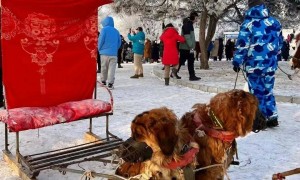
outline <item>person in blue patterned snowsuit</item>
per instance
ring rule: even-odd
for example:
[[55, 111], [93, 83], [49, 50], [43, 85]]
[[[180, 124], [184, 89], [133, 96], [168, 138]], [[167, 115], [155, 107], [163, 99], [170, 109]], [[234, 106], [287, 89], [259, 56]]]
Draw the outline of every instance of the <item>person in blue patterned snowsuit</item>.
[[261, 0], [248, 0], [249, 9], [246, 12], [244, 21], [240, 28], [240, 30], [236, 45], [236, 49], [233, 61], [233, 70], [238, 72], [242, 66], [246, 74], [248, 81], [249, 91], [257, 97], [259, 101], [259, 109], [265, 117], [267, 121], [267, 127], [273, 127], [278, 126], [278, 116], [275, 99], [273, 94], [273, 90], [275, 79], [275, 72], [278, 66], [278, 56], [279, 58], [283, 40], [282, 33], [282, 28], [280, 22], [273, 17], [269, 15], [269, 11]]

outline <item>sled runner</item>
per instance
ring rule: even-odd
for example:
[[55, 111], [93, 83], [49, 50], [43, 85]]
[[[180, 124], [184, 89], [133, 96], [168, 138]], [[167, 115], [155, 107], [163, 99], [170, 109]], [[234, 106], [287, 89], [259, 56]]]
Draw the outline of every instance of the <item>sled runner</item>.
[[[111, 92], [106, 88], [107, 100], [102, 99], [106, 94], [98, 88], [103, 86], [97, 82], [96, 68], [98, 27], [97, 12], [98, 7], [111, 2], [110, 0], [43, 0], [2, 0], [1, 22], [2, 27], [1, 36], [2, 46], [3, 82], [5, 93], [5, 99], [6, 109], [0, 112], [1, 121], [5, 124], [5, 137], [3, 155], [5, 160], [19, 175], [23, 179], [35, 179], [41, 171], [48, 169], [58, 170], [62, 172], [86, 173], [82, 170], [68, 169], [69, 165], [76, 164], [87, 161], [115, 162], [110, 158], [123, 141], [109, 131], [109, 116], [113, 115], [113, 98]], [[34, 151], [41, 145], [35, 144], [30, 148], [35, 154], [29, 154], [22, 151], [22, 140], [21, 135], [23, 131], [28, 131], [26, 136], [32, 136], [32, 142], [36, 139], [36, 135], [28, 133], [37, 133], [37, 129], [58, 124], [76, 122], [83, 119], [87, 119], [89, 124], [89, 130], [86, 134], [87, 138], [94, 141], [61, 149], [39, 153]], [[106, 125], [104, 125], [106, 137], [101, 139], [93, 133], [92, 123], [95, 117], [105, 118]], [[109, 174], [90, 172], [90, 175], [114, 179], [119, 179]], [[13, 146], [9, 142], [10, 134], [15, 134], [15, 152], [11, 150]], [[98, 118], [97, 123], [105, 123]], [[66, 131], [62, 127], [60, 131]]]

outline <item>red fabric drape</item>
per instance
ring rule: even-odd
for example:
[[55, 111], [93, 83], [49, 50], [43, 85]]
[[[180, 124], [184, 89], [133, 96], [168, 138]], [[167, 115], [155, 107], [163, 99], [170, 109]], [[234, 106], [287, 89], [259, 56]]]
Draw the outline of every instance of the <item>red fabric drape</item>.
[[3, 79], [8, 109], [17, 107], [52, 106], [65, 102], [81, 100], [91, 98], [96, 81], [96, 63], [98, 23], [97, 18], [97, 12], [98, 6], [112, 2], [109, 0], [2, 0], [2, 34], [1, 34], [3, 62]]

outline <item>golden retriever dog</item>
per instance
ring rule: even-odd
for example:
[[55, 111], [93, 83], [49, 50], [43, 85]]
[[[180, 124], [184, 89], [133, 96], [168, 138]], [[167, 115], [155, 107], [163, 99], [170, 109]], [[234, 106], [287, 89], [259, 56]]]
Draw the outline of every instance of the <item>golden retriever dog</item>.
[[132, 177], [139, 174], [143, 174], [144, 178], [146, 176], [150, 179], [159, 179], [163, 180], [170, 179], [183, 179], [183, 172], [178, 170], [178, 167], [187, 166], [195, 166], [196, 154], [198, 151], [198, 145], [193, 142], [193, 138], [188, 132], [188, 130], [179, 126], [179, 121], [177, 117], [170, 109], [163, 107], [144, 112], [136, 116], [132, 122], [131, 126], [132, 138], [139, 142], [144, 142], [152, 148], [153, 153], [151, 159], [141, 163], [132, 163], [126, 162], [117, 169], [116, 174], [126, 177]]
[[256, 97], [249, 93], [241, 90], [232, 90], [224, 93], [220, 93], [213, 97], [208, 105], [204, 104], [198, 104], [194, 105], [194, 110], [185, 114], [181, 119], [181, 126], [184, 128], [188, 128], [190, 134], [194, 134], [199, 130], [204, 131], [206, 135], [202, 136], [194, 135], [195, 140], [199, 146], [199, 152], [197, 156], [197, 161], [198, 165], [195, 169], [200, 168], [208, 167], [212, 165], [220, 165], [195, 172], [195, 179], [212, 180], [223, 179], [227, 169], [232, 161], [234, 154], [235, 154], [234, 139], [238, 137], [243, 137], [252, 131], [253, 124], [258, 108], [258, 101]]
[[[171, 110], [164, 108], [154, 109], [143, 113], [136, 116], [131, 125], [132, 137], [139, 142], [144, 142], [153, 149], [153, 154], [151, 159], [140, 163], [124, 163], [117, 169], [116, 174], [126, 177], [132, 177], [139, 174], [146, 174], [149, 179], [179, 180], [184, 179], [190, 180], [184, 174], [182, 169], [189, 167], [194, 170], [195, 179], [200, 180], [210, 180], [223, 179], [226, 174], [226, 170], [231, 162], [235, 153], [234, 143], [235, 138], [245, 136], [251, 131], [258, 107], [258, 101], [255, 96], [247, 92], [240, 90], [234, 90], [227, 92], [218, 94], [212, 98], [208, 104], [195, 104], [192, 111], [187, 113], [178, 121], [176, 116]], [[183, 151], [183, 149], [188, 149], [195, 150], [196, 154], [196, 163], [194, 156], [184, 156], [191, 151]], [[174, 164], [176, 164], [174, 169], [169, 167]], [[193, 161], [188, 161], [185, 159], [193, 159]], [[188, 162], [181, 163], [184, 159]], [[179, 161], [180, 165], [176, 167]], [[201, 169], [208, 167], [207, 169]]]

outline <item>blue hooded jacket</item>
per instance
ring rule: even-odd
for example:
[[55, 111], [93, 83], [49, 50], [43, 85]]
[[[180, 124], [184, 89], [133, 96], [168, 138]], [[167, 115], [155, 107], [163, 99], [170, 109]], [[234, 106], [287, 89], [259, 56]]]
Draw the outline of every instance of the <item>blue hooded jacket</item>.
[[264, 4], [255, 6], [246, 11], [244, 23], [241, 26], [239, 34], [236, 45], [236, 49], [234, 58], [232, 64], [235, 66], [239, 66], [245, 62], [245, 69], [247, 73], [255, 73], [259, 75], [268, 72], [276, 71], [278, 66], [278, 58], [283, 43], [282, 28], [280, 22], [273, 17], [269, 16], [269, 11]]
[[108, 16], [104, 19], [103, 19], [101, 23], [103, 27], [100, 33], [100, 35], [98, 41], [98, 48], [99, 52], [101, 55], [112, 56], [117, 56], [119, 47], [121, 46], [121, 40], [120, 35], [118, 30], [114, 28], [114, 23], [113, 18]]
[[132, 48], [133, 53], [137, 54], [142, 55], [144, 54], [144, 50], [145, 36], [144, 32], [140, 31], [135, 35], [128, 34], [128, 39], [133, 42], [133, 50]]

